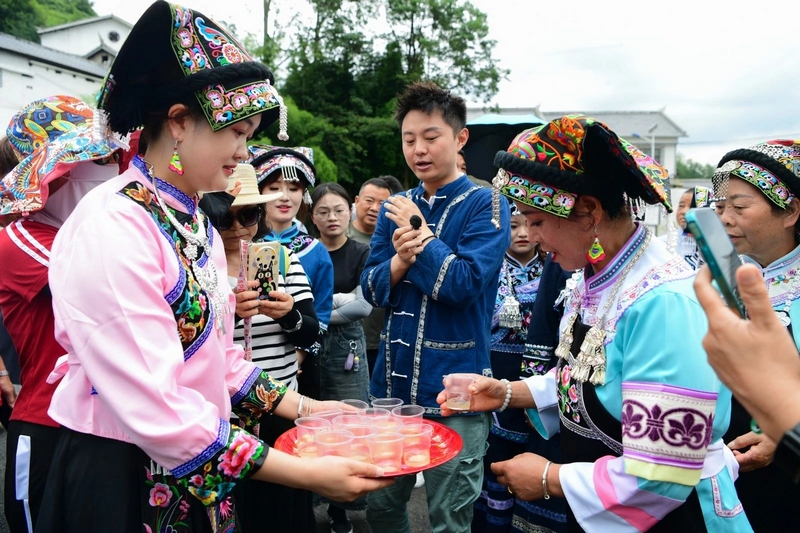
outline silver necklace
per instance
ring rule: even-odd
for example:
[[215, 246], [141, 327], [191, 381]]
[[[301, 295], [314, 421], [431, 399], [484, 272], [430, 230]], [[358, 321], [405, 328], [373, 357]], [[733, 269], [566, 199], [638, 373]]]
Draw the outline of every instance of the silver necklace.
[[[604, 329], [608, 313], [615, 300], [624, 280], [642, 255], [649, 244], [651, 237], [650, 231], [646, 229], [645, 239], [642, 245], [623, 269], [618, 279], [612, 287], [603, 309], [596, 322], [587, 332], [572, 370], [571, 375], [576, 381], [583, 382], [589, 381], [595, 385], [605, 385], [606, 361], [604, 343], [606, 333]], [[574, 339], [574, 325], [581, 308], [579, 299], [578, 307], [569, 320], [555, 352], [559, 358], [568, 358]]]
[[[158, 204], [171, 224], [186, 240], [187, 244], [182, 248], [182, 252], [189, 261], [195, 278], [201, 287], [209, 297], [211, 309], [215, 316], [215, 325], [222, 334], [226, 333], [224, 324], [226, 316], [229, 312], [227, 295], [220, 285], [218, 274], [210, 253], [210, 241], [205, 229], [204, 218], [201, 211], [197, 211], [197, 222], [198, 228], [197, 232], [191, 232], [177, 220], [160, 196], [155, 177], [151, 175], [154, 191], [154, 195]], [[201, 247], [206, 251], [206, 263], [201, 266], [198, 259], [198, 254]], [[148, 171], [151, 168], [148, 163]]]
[[508, 285], [509, 293], [504, 300], [502, 306], [499, 316], [499, 323], [500, 327], [510, 329], [514, 331], [521, 331], [523, 328], [523, 317], [520, 304], [516, 297], [516, 292], [514, 288], [513, 281], [508, 264], [504, 264], [506, 279]]

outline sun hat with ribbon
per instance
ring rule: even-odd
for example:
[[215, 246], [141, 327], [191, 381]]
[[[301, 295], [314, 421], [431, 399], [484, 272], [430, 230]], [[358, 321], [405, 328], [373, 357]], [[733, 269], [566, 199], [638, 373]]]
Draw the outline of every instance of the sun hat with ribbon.
[[76, 165], [82, 162], [104, 160], [116, 151], [129, 149], [126, 140], [117, 135], [109, 135], [104, 115], [77, 98], [63, 95], [56, 95], [32, 102], [12, 118], [7, 129], [7, 136], [20, 162], [15, 168], [0, 181], [0, 216], [31, 213], [42, 209], [48, 198], [50, 182], [67, 174]]

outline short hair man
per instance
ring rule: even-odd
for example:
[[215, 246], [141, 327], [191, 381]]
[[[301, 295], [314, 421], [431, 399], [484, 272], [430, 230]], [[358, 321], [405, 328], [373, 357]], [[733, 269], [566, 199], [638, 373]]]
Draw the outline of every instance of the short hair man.
[[346, 232], [347, 236], [355, 240], [369, 245], [371, 237], [374, 232], [380, 209], [384, 201], [391, 195], [391, 191], [387, 183], [382, 178], [371, 178], [365, 182], [361, 187], [359, 193], [354, 200], [355, 214], [355, 218], [350, 224]]
[[[401, 130], [403, 151], [407, 163], [422, 183], [416, 188], [385, 200], [372, 239], [372, 248], [360, 280], [366, 297], [373, 305], [387, 308], [384, 333], [370, 386], [371, 397], [396, 397], [425, 408], [426, 417], [439, 417], [441, 412], [435, 398], [442, 387], [442, 375], [454, 372], [490, 374], [490, 326], [502, 258], [510, 242], [509, 213], [504, 209], [498, 214], [499, 230], [492, 222], [491, 190], [474, 186], [456, 167], [456, 155], [468, 138], [465, 101], [430, 82], [417, 82], [398, 97], [396, 116]], [[424, 472], [432, 531], [469, 532], [473, 505], [480, 492], [483, 475], [483, 460], [491, 420], [485, 415], [472, 413], [462, 416], [436, 419], [461, 434], [464, 444], [458, 458]], [[415, 481], [412, 476], [398, 478], [394, 486], [369, 494], [367, 517], [373, 532], [408, 531], [407, 504]], [[422, 223], [420, 229], [412, 229], [410, 217], [418, 216]]]

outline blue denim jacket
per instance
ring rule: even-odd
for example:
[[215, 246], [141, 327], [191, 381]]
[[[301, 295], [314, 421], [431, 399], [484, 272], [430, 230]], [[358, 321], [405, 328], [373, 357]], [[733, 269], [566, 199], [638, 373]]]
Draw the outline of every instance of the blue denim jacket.
[[390, 262], [395, 253], [391, 240], [397, 225], [385, 216], [385, 206], [381, 211], [371, 243], [372, 248], [360, 280], [364, 295], [373, 305], [387, 308], [378, 356], [370, 387], [370, 395], [377, 397], [398, 397], [409, 403], [424, 406], [428, 415], [440, 415], [436, 397], [443, 388], [442, 376], [449, 373], [462, 372], [490, 375], [490, 329], [500, 269], [504, 254], [510, 243], [509, 209], [500, 209], [501, 230], [496, 229], [491, 220], [491, 190], [474, 186], [463, 174], [458, 180], [437, 189], [432, 207], [424, 198], [422, 185], [403, 193], [418, 206], [430, 228], [438, 238], [430, 240], [402, 281], [390, 288]]

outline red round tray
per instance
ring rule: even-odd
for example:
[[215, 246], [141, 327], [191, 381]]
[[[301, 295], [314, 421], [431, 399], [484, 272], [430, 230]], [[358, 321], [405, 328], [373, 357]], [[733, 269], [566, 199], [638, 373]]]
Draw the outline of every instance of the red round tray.
[[[436, 467], [454, 458], [461, 450], [463, 446], [462, 438], [456, 431], [443, 424], [425, 419], [424, 423], [433, 427], [430, 452], [430, 463], [420, 467], [410, 467], [403, 465], [400, 472], [385, 474], [387, 478], [413, 474]], [[277, 439], [274, 446], [275, 449], [297, 456], [295, 444], [296, 440], [296, 428], [292, 428]]]

